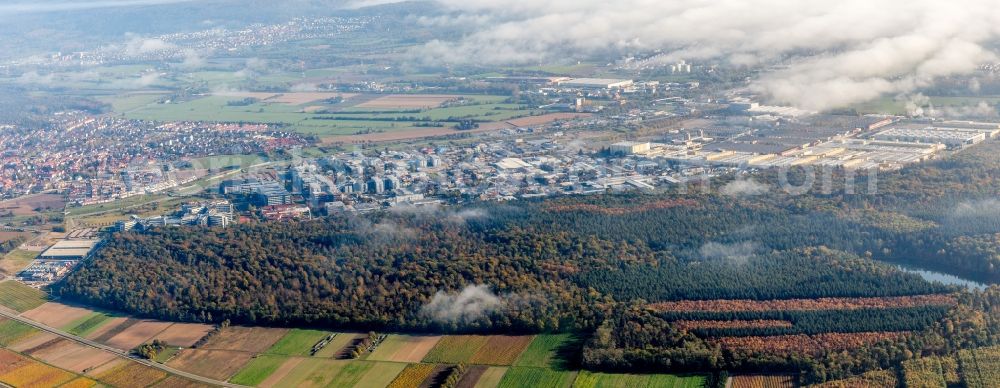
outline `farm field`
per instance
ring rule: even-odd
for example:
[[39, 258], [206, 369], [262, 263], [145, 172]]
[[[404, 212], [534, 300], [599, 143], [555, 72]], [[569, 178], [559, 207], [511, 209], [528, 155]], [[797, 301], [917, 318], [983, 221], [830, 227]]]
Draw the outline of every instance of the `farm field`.
[[323, 331], [298, 329], [292, 329], [265, 352], [269, 354], [288, 355], [308, 356], [313, 346], [331, 333]]
[[54, 366], [77, 373], [83, 373], [88, 370], [95, 368], [117, 358], [114, 354], [89, 347], [69, 340], [61, 339], [47, 343], [43, 346], [37, 347], [27, 353], [31, 356]]
[[793, 388], [797, 386], [795, 377], [783, 375], [742, 375], [732, 377], [731, 388]]
[[539, 368], [523, 367], [511, 367], [504, 375], [498, 386], [502, 388], [520, 388], [543, 387], [551, 387], [555, 388], [562, 387], [571, 387], [576, 377], [577, 372], [563, 372]]
[[25, 250], [15, 249], [4, 256], [0, 262], [0, 271], [6, 274], [11, 275], [15, 274], [25, 268], [38, 256], [39, 252]]
[[247, 352], [216, 350], [184, 349], [169, 361], [167, 365], [183, 371], [215, 379], [224, 381], [228, 379], [248, 363], [253, 355]]
[[96, 376], [97, 380], [101, 382], [112, 386], [124, 388], [142, 387], [146, 387], [166, 378], [167, 374], [157, 369], [152, 368], [133, 362], [127, 361], [109, 370], [106, 370]]
[[32, 327], [13, 320], [4, 319], [0, 319], [0, 346], [9, 346], [29, 336], [38, 332], [38, 330]]
[[[873, 113], [882, 114], [895, 114], [904, 115], [908, 112], [906, 106], [908, 101], [900, 100], [893, 97], [883, 97], [873, 100], [852, 106], [858, 113], [863, 114]], [[975, 106], [981, 102], [994, 105], [1000, 102], [1000, 97], [994, 96], [928, 96], [929, 103], [938, 109], [946, 107], [962, 107]]]
[[212, 386], [207, 385], [199, 383], [177, 376], [170, 376], [151, 386], [157, 388], [212, 388]]
[[104, 341], [107, 345], [125, 350], [134, 348], [146, 342], [150, 341], [158, 334], [162, 332], [173, 323], [168, 322], [145, 320], [137, 320], [134, 324], [130, 325], [120, 332]]
[[173, 346], [188, 347], [192, 346], [212, 330], [213, 326], [205, 324], [181, 323], [174, 323], [152, 338], [157, 339]]
[[19, 312], [24, 312], [40, 306], [46, 302], [46, 296], [44, 292], [15, 281], [9, 280], [0, 282], [0, 305], [7, 307]]
[[410, 364], [403, 369], [388, 386], [388, 388], [403, 388], [420, 386], [421, 383], [431, 376], [437, 366], [430, 364]]
[[50, 333], [39, 331], [31, 335], [27, 336], [20, 340], [13, 343], [7, 347], [7, 349], [21, 353], [28, 353], [38, 348], [44, 347], [59, 340], [59, 337]]
[[28, 216], [38, 214], [39, 212], [54, 211], [62, 211], [65, 205], [65, 201], [62, 195], [54, 194], [34, 194], [0, 202], [0, 213], [5, 213], [9, 212], [16, 216]]
[[452, 95], [434, 95], [430, 94], [420, 95], [405, 95], [398, 94], [392, 95], [381, 96], [362, 103], [355, 106], [356, 108], [377, 109], [421, 109], [437, 107], [443, 103], [455, 99], [460, 96]]
[[498, 387], [503, 377], [509, 369], [506, 367], [488, 367], [478, 378], [473, 387], [476, 388], [494, 388]]
[[20, 238], [27, 240], [31, 238], [35, 234], [31, 232], [24, 232], [4, 231], [0, 231], [0, 243], [5, 243], [12, 240]]
[[215, 335], [205, 344], [198, 349], [215, 350], [230, 350], [254, 353], [263, 353], [272, 346], [288, 332], [288, 329], [235, 326], [231, 326]]
[[56, 328], [65, 328], [68, 326], [73, 326], [79, 319], [85, 319], [91, 315], [93, 311], [83, 308], [52, 302], [47, 302], [38, 307], [20, 314], [24, 317], [44, 324]]
[[128, 93], [97, 97], [97, 100], [111, 105], [112, 109], [116, 112], [122, 113], [141, 108], [145, 106], [153, 104], [165, 98], [165, 95], [156, 93]]
[[[547, 115], [543, 112], [526, 110], [520, 105], [503, 103], [508, 98], [504, 96], [468, 95], [357, 95], [337, 93], [224, 93], [204, 96], [186, 101], [147, 104], [118, 112], [130, 118], [157, 121], [194, 120], [216, 122], [247, 122], [285, 126], [296, 132], [323, 137], [338, 136], [388, 134], [400, 131], [437, 130], [421, 136], [451, 133], [457, 119], [469, 119], [481, 122], [503, 122], [509, 120], [527, 120], [520, 124], [508, 124], [508, 126], [535, 125], [578, 116], [561, 114]], [[331, 105], [322, 105], [327, 99], [343, 96], [344, 102]], [[447, 120], [434, 127], [424, 127], [421, 122]], [[464, 103], [447, 106], [441, 104], [463, 98]], [[237, 100], [241, 98], [257, 98], [249, 103]], [[536, 119], [528, 116], [543, 115]]]
[[254, 357], [237, 373], [230, 379], [232, 383], [250, 386], [258, 386], [271, 376], [277, 375], [280, 369], [285, 368], [285, 371], [279, 377], [284, 377], [292, 367], [293, 369], [300, 359], [292, 359], [280, 356], [264, 355], [259, 355]]
[[[351, 361], [333, 360], [313, 358], [305, 358], [291, 369], [285, 377], [274, 386], [316, 387], [333, 386], [338, 386], [333, 384], [341, 373], [349, 364], [356, 363], [360, 363], [360, 361]], [[349, 374], [359, 373], [359, 368], [364, 368], [364, 366], [350, 368]]]
[[402, 362], [413, 363], [420, 362], [427, 354], [440, 340], [441, 336], [416, 336], [391, 334], [366, 358], [367, 360], [382, 361]]
[[468, 362], [489, 340], [489, 336], [473, 335], [456, 335], [452, 336], [444, 336], [428, 353], [422, 361], [428, 363], [457, 363]]
[[533, 336], [490, 336], [486, 343], [474, 354], [469, 359], [467, 363], [481, 365], [512, 365], [530, 344], [534, 338]]
[[248, 168], [254, 165], [267, 162], [266, 158], [260, 155], [219, 155], [190, 159], [193, 169], [211, 169], [218, 170], [235, 167], [240, 168]]
[[112, 337], [118, 332], [123, 329], [126, 324], [131, 325], [135, 320], [125, 317], [112, 317], [100, 322], [89, 323], [94, 326], [87, 328], [83, 328], [88, 331], [82, 337], [99, 342], [103, 342]]
[[72, 380], [77, 377], [75, 374], [37, 362], [31, 361], [25, 364], [7, 372], [0, 374], [0, 382], [16, 387], [53, 387]]
[[[695, 388], [704, 386], [706, 379], [702, 376], [683, 376], [664, 374], [616, 374], [596, 373], [584, 371], [579, 373], [571, 386], [575, 388], [620, 388], [643, 387], [662, 387]], [[758, 388], [754, 386], [744, 387], [745, 388], [753, 387]], [[775, 386], [776, 388], [785, 386]], [[735, 383], [732, 387], [736, 388]], [[769, 385], [765, 388], [771, 388]]]
[[514, 364], [516, 366], [522, 366], [548, 368], [555, 368], [560, 361], [557, 357], [559, 350], [574, 341], [571, 334], [546, 334], [544, 335], [537, 335], [531, 343], [520, 356]]
[[81, 318], [61, 328], [69, 333], [80, 336], [85, 336], [111, 319], [110, 315], [100, 312], [94, 312], [89, 315]]

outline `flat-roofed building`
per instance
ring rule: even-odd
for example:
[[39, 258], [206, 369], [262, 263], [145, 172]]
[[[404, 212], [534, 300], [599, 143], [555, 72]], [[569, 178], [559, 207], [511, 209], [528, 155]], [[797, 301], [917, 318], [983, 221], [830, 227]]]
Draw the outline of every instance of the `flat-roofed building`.
[[573, 79], [565, 80], [558, 83], [560, 86], [573, 88], [588, 89], [622, 89], [632, 87], [635, 82], [631, 80], [613, 79], [589, 78], [575, 78]]
[[642, 142], [625, 141], [621, 142], [615, 143], [610, 146], [610, 151], [612, 154], [625, 155], [630, 155], [648, 152], [651, 148], [651, 144], [648, 142]]
[[942, 128], [908, 129], [901, 128], [893, 128], [880, 132], [872, 137], [877, 140], [925, 143], [938, 143], [943, 144], [949, 147], [963, 147], [977, 144], [986, 140], [987, 134], [979, 131], [957, 130]]
[[40, 259], [55, 260], [82, 260], [89, 256], [101, 240], [62, 240], [50, 247], [39, 256]]

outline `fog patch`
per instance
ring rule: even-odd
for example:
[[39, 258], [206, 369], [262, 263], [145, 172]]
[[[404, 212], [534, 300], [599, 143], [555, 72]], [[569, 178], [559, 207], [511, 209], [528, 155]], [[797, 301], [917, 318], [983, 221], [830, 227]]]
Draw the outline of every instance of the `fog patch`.
[[402, 205], [390, 208], [389, 212], [393, 214], [400, 215], [411, 216], [423, 219], [433, 219], [458, 224], [463, 224], [471, 220], [486, 218], [489, 216], [488, 210], [477, 208], [454, 209], [435, 204], [418, 206], [410, 205]]
[[421, 308], [421, 314], [438, 323], [462, 324], [476, 321], [485, 317], [489, 314], [500, 309], [503, 303], [500, 297], [491, 291], [487, 285], [480, 284], [478, 285], [468, 285], [458, 293], [438, 291], [429, 302]]
[[728, 183], [721, 188], [720, 192], [725, 195], [730, 196], [755, 196], [764, 194], [768, 192], [770, 188], [768, 185], [754, 181], [753, 179], [739, 179]]
[[975, 234], [1000, 233], [1000, 200], [996, 199], [982, 199], [984, 200], [969, 201], [963, 202], [955, 206], [950, 213], [946, 214], [943, 224], [945, 230], [955, 234]]
[[699, 254], [703, 260], [710, 261], [744, 264], [757, 255], [760, 246], [754, 242], [742, 242], [729, 244], [714, 242], [710, 242], [703, 245], [699, 250]]

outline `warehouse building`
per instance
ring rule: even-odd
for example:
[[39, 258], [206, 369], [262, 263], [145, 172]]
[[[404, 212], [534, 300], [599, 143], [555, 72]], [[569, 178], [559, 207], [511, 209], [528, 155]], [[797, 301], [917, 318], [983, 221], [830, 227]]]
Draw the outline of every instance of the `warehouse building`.
[[878, 133], [872, 137], [877, 140], [888, 141], [911, 142], [933, 144], [937, 143], [946, 145], [950, 148], [959, 148], [974, 145], [987, 140], [987, 133], [979, 131], [951, 129], [949, 128], [932, 128], [916, 129], [893, 128]]
[[634, 86], [634, 81], [630, 80], [612, 79], [588, 78], [576, 78], [558, 82], [559, 86], [571, 88], [588, 89], [602, 89], [607, 90], [628, 88]]
[[93, 240], [63, 240], [56, 243], [41, 254], [38, 258], [48, 260], [82, 260], [88, 257], [92, 251], [96, 248], [100, 241], [95, 239]]
[[619, 155], [631, 155], [649, 152], [651, 148], [651, 143], [647, 142], [622, 141], [611, 145], [609, 150], [612, 154]]

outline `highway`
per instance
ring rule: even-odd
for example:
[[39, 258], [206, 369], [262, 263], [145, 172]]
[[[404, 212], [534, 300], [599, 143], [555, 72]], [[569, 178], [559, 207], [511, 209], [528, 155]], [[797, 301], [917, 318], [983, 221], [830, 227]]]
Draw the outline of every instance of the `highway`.
[[0, 316], [9, 319], [14, 320], [41, 330], [75, 342], [101, 350], [113, 353], [119, 357], [124, 358], [154, 368], [201, 383], [217, 386], [235, 388], [244, 388], [244, 386], [216, 380], [193, 374], [178, 370], [156, 362], [130, 357], [127, 352], [67, 333], [60, 330], [20, 316], [0, 307]]

